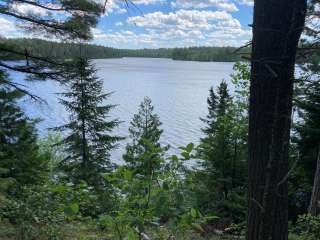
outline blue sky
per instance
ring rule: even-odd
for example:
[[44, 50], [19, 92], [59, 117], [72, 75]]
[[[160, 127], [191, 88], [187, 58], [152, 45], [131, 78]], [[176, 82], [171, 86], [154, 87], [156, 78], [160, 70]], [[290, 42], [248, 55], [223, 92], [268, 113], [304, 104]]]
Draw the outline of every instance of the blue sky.
[[[104, 16], [101, 17], [98, 25], [93, 31], [94, 38], [92, 42], [97, 44], [119, 48], [149, 48], [172, 47], [199, 46], [239, 46], [251, 39], [251, 30], [248, 24], [252, 24], [253, 0], [132, 0], [134, 4], [130, 4], [128, 8], [122, 0], [109, 0], [107, 6], [107, 10]], [[26, 35], [16, 28], [15, 23], [10, 19], [0, 17], [0, 25], [3, 35], [10, 37], [20, 37]], [[18, 6], [17, 10], [25, 13], [38, 11], [39, 14], [46, 14], [37, 9], [24, 6]]]

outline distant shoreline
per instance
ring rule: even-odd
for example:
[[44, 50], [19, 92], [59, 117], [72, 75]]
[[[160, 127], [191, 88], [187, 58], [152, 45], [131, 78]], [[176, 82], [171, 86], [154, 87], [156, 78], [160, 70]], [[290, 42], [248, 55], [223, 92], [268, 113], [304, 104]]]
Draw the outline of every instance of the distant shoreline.
[[[82, 48], [87, 58], [92, 59], [107, 59], [127, 57], [148, 58], [166, 58], [174, 60], [205, 62], [234, 62], [243, 60], [240, 54], [236, 52], [237, 48], [233, 47], [199, 47], [177, 48], [142, 49], [119, 49], [113, 48], [90, 44], [83, 44]], [[26, 50], [32, 54], [39, 57], [61, 59], [71, 59], [79, 56], [79, 45], [72, 43], [61, 43], [37, 39], [32, 39], [19, 38], [15, 39], [2, 39], [1, 41], [7, 44], [11, 48], [15, 48], [23, 54]], [[0, 57], [1, 60], [21, 60], [25, 58], [20, 55], [8, 54], [8, 55]], [[250, 52], [250, 49], [241, 49], [245, 52]]]

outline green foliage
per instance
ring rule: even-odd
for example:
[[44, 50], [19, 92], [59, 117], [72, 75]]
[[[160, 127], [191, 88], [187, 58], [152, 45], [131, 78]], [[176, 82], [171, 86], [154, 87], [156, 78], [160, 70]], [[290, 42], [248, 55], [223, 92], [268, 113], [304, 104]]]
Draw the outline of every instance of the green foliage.
[[70, 114], [68, 123], [55, 129], [67, 131], [68, 135], [59, 143], [63, 146], [67, 156], [63, 162], [65, 171], [72, 180], [77, 183], [82, 180], [86, 181], [88, 184], [97, 188], [104, 188], [104, 183], [101, 174], [112, 171], [113, 166], [110, 160], [110, 151], [115, 148], [118, 141], [123, 138], [112, 135], [112, 130], [119, 125], [119, 120], [107, 120], [109, 112], [116, 106], [112, 105], [102, 105], [103, 103], [110, 94], [105, 94], [102, 92], [103, 82], [97, 78], [96, 71], [87, 59], [79, 58], [75, 64], [76, 68], [68, 80], [69, 91], [62, 94], [64, 98], [60, 100]]
[[123, 156], [123, 158], [126, 162], [128, 167], [133, 170], [135, 175], [139, 174], [145, 177], [150, 177], [155, 174], [160, 170], [163, 163], [163, 155], [168, 148], [169, 147], [162, 147], [159, 142], [163, 130], [160, 129], [161, 123], [157, 114], [153, 114], [154, 108], [151, 102], [151, 98], [145, 97], [143, 102], [140, 105], [138, 114], [135, 114], [131, 122], [131, 125], [129, 129], [129, 136], [132, 142], [126, 146], [126, 152]]
[[[91, 27], [95, 26], [97, 22], [97, 18], [102, 14], [104, 5], [94, 1], [84, 0], [59, 0], [28, 2], [30, 1], [23, 1], [25, 7], [34, 7], [47, 10], [42, 14], [36, 14], [31, 11], [25, 12], [17, 11], [15, 7], [22, 2], [17, 0], [10, 1], [6, 1], [0, 5], [0, 14], [3, 16], [9, 16], [17, 20], [23, 21], [24, 28], [28, 29], [28, 31], [32, 31], [38, 33], [54, 35], [61, 38], [66, 38], [68, 37], [73, 39], [77, 38], [84, 39], [91, 39]], [[58, 17], [57, 14], [64, 14], [64, 17]]]
[[204, 135], [197, 149], [200, 166], [199, 170], [194, 173], [198, 186], [197, 190], [198, 200], [198, 205], [204, 212], [208, 213], [212, 211], [218, 213], [222, 217], [230, 218], [234, 221], [244, 221], [246, 201], [244, 194], [246, 178], [245, 177], [247, 153], [248, 111], [249, 80], [250, 76], [248, 65], [244, 63], [236, 63], [234, 67], [235, 72], [231, 75], [233, 83], [235, 87], [235, 94], [232, 98], [229, 93], [227, 83], [222, 81], [216, 92], [211, 88], [209, 92], [208, 102], [208, 117], [200, 119], [204, 122], [205, 126], [202, 130]]
[[201, 214], [201, 212], [193, 207], [195, 202], [191, 187], [192, 181], [184, 179], [188, 170], [185, 165], [194, 155], [194, 144], [189, 144], [185, 147], [181, 147], [181, 156], [174, 155], [167, 159], [160, 171], [153, 175], [152, 179], [136, 175], [134, 169], [126, 166], [119, 167], [116, 172], [105, 176], [106, 180], [112, 184], [118, 194], [118, 200], [119, 206], [111, 213], [106, 215], [102, 215], [99, 220], [100, 227], [106, 231], [108, 237], [112, 239], [122, 239], [127, 238], [138, 239], [143, 235], [157, 235], [157, 237], [171, 236], [178, 236], [183, 235], [189, 231], [203, 232], [202, 225], [210, 221], [214, 221], [218, 219], [216, 216], [206, 216]]
[[[18, 101], [25, 96], [20, 91], [1, 85], [0, 86], [0, 168], [5, 170], [0, 173], [0, 178], [14, 178], [20, 185], [35, 184], [41, 182], [46, 177], [47, 161], [40, 153], [38, 144], [37, 143], [37, 133], [35, 128], [36, 120], [31, 120], [27, 117], [19, 106]], [[0, 71], [0, 78], [6, 79], [7, 77], [4, 73]]]
[[16, 235], [18, 239], [36, 239], [34, 238], [60, 239], [60, 230], [63, 225], [64, 220], [63, 205], [49, 190], [46, 186], [42, 187], [31, 187], [33, 188], [26, 187], [21, 190], [18, 198], [12, 199], [11, 204], [2, 212], [9, 221], [16, 226]]
[[240, 55], [235, 53], [236, 48], [230, 47], [191, 47], [189, 48], [180, 48], [174, 49], [172, 53], [172, 57], [174, 60], [205, 61], [227, 62], [232, 62], [239, 61], [241, 60]]
[[47, 136], [44, 138], [38, 140], [38, 142], [41, 154], [44, 158], [48, 160], [49, 179], [55, 179], [63, 177], [63, 173], [60, 168], [60, 165], [65, 157], [64, 155], [63, 148], [57, 143], [61, 142], [62, 138], [59, 133], [53, 132], [49, 132]]
[[304, 215], [299, 216], [298, 220], [294, 229], [294, 232], [299, 236], [298, 239], [301, 240], [316, 240], [320, 238], [320, 218], [306, 214]]

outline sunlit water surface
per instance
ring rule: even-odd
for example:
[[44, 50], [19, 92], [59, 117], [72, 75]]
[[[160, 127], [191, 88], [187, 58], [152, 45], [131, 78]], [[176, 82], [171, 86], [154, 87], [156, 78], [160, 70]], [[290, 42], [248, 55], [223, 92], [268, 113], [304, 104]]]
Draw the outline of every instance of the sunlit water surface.
[[[115, 129], [114, 134], [126, 137], [128, 136], [128, 128], [133, 115], [137, 112], [139, 103], [143, 100], [144, 96], [149, 96], [152, 100], [155, 107], [155, 111], [159, 116], [163, 124], [162, 127], [164, 132], [160, 141], [164, 144], [169, 144], [171, 147], [169, 153], [177, 153], [179, 146], [183, 146], [191, 142], [198, 143], [199, 139], [202, 135], [201, 131], [202, 123], [199, 118], [204, 117], [207, 113], [207, 101], [208, 91], [211, 86], [216, 87], [222, 79], [229, 80], [232, 72], [233, 63], [199, 62], [175, 61], [168, 59], [130, 58], [125, 58], [121, 59], [106, 59], [93, 61], [97, 67], [99, 77], [103, 79], [104, 83], [104, 88], [106, 92], [115, 92], [106, 102], [119, 105], [110, 113], [110, 118], [119, 118], [122, 122], [119, 128]], [[23, 102], [23, 106], [29, 116], [44, 119], [37, 125], [41, 136], [46, 136], [48, 129], [68, 122], [68, 114], [63, 107], [58, 101], [57, 93], [62, 92], [63, 88], [53, 81], [47, 81], [45, 82], [39, 82], [25, 83], [31, 92], [44, 99], [48, 104], [40, 104], [27, 100]], [[112, 152], [112, 159], [119, 162], [123, 153], [127, 140], [121, 142], [119, 148]], [[12, 78], [20, 82], [22, 77], [20, 74], [12, 73]]]

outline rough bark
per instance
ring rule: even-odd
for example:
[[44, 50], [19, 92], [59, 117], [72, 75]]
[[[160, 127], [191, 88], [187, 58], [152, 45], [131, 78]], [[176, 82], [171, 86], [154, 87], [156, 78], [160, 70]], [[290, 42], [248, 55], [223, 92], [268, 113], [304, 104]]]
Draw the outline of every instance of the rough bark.
[[288, 240], [288, 191], [286, 177], [288, 173], [288, 150], [292, 105], [293, 82], [296, 51], [304, 24], [306, 8], [306, 0], [255, 0], [253, 30], [252, 57], [249, 122], [249, 174], [248, 195], [247, 240]]
[[320, 215], [320, 145], [318, 149], [317, 160], [317, 166], [314, 179], [314, 183], [313, 188], [312, 195], [309, 207], [309, 214], [316, 216]]

